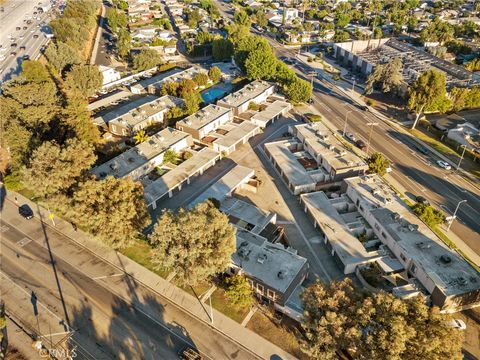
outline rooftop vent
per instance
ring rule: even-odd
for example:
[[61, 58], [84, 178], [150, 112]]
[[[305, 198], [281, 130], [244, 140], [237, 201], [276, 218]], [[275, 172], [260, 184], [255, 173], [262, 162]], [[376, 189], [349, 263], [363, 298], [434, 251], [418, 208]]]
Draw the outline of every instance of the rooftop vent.
[[451, 263], [452, 260], [450, 256], [446, 254], [440, 256], [440, 260], [441, 262], [446, 264]]
[[419, 226], [416, 224], [408, 224], [408, 229], [412, 232], [417, 231]]
[[114, 162], [110, 164], [110, 168], [115, 171], [119, 169], [119, 165], [116, 163]]
[[286, 274], [284, 270], [282, 270], [277, 273], [277, 277], [280, 279], [284, 279]]
[[376, 189], [372, 189], [371, 192], [374, 196], [378, 195], [380, 194], [380, 190], [375, 188]]
[[262, 254], [258, 256], [257, 261], [258, 263], [263, 264], [266, 259], [267, 259], [267, 255], [266, 254]]
[[132, 157], [129, 157], [128, 160], [128, 162], [132, 163], [136, 160]]
[[392, 219], [396, 221], [399, 221], [401, 219], [401, 215], [398, 213], [393, 213], [392, 215]]
[[[393, 198], [385, 198], [384, 201], [385, 204], [391, 204], [393, 200], [391, 199]], [[416, 230], [414, 229], [415, 230], [410, 230], [412, 231]], [[410, 229], [410, 224], [409, 227]]]
[[423, 249], [429, 249], [431, 246], [431, 244], [423, 242], [419, 242], [416, 244], [418, 248]]

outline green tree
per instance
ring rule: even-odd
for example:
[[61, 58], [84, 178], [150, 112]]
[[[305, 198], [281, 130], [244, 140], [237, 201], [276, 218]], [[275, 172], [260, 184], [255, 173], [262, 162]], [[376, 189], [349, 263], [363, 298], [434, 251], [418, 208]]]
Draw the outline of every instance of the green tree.
[[412, 130], [415, 128], [420, 117], [424, 111], [434, 111], [438, 110], [441, 112], [445, 112], [450, 107], [450, 103], [446, 95], [446, 82], [444, 73], [436, 70], [428, 70], [420, 75], [418, 79], [411, 84], [409, 92], [408, 108], [416, 114], [416, 118], [412, 126]]
[[310, 82], [304, 80], [296, 77], [294, 81], [284, 86], [284, 92], [287, 98], [294, 103], [306, 102], [311, 99], [312, 95], [312, 87]]
[[240, 11], [236, 11], [234, 15], [234, 23], [238, 24], [238, 25], [246, 27], [250, 27], [251, 26], [251, 22], [249, 17], [247, 13], [243, 10], [238, 10]]
[[174, 165], [176, 164], [178, 159], [178, 155], [174, 150], [170, 149], [168, 149], [165, 153], [163, 159], [163, 163], [169, 163]]
[[221, 70], [216, 66], [213, 66], [213, 67], [209, 69], [208, 75], [210, 79], [213, 83], [217, 83], [221, 80], [222, 74]]
[[131, 39], [130, 32], [126, 29], [120, 29], [118, 33], [118, 38], [116, 43], [117, 45], [118, 55], [123, 59], [125, 59], [129, 53], [131, 48]]
[[187, 19], [187, 23], [189, 27], [193, 29], [197, 27], [199, 22], [202, 20], [202, 17], [198, 9], [194, 9], [196, 10], [186, 12]]
[[179, 82], [169, 81], [163, 84], [161, 90], [160, 89], [160, 93], [163, 97], [165, 95], [178, 96], [178, 93], [180, 86]]
[[163, 212], [149, 237], [149, 241], [152, 246], [152, 262], [157, 269], [169, 269], [175, 272], [180, 285], [194, 285], [207, 279], [214, 274], [224, 271], [230, 263], [232, 254], [235, 250], [235, 230], [228, 220], [227, 216], [219, 211], [210, 201], [199, 204], [189, 211], [181, 209], [177, 213], [167, 210]]
[[228, 39], [232, 41], [235, 45], [236, 44], [241, 40], [251, 35], [250, 34], [249, 27], [243, 26], [233, 23], [228, 25], [224, 28], [227, 30], [228, 35]]
[[80, 184], [74, 195], [67, 212], [70, 218], [74, 218], [79, 226], [83, 227], [110, 247], [117, 249], [128, 247], [138, 237], [140, 233], [150, 222], [144, 198], [143, 186], [129, 178], [116, 179], [110, 176], [100, 181], [90, 179]]
[[467, 63], [465, 66], [466, 69], [473, 72], [480, 71], [480, 58], [477, 58]]
[[64, 130], [67, 138], [74, 138], [96, 146], [100, 141], [100, 133], [97, 126], [94, 124], [91, 113], [88, 109], [88, 103], [83, 94], [75, 93], [67, 94], [66, 103], [61, 110], [60, 115], [60, 123], [62, 124], [62, 128], [58, 130], [59, 135]]
[[262, 10], [258, 10], [255, 14], [254, 18], [257, 25], [263, 28], [267, 27], [268, 25], [268, 20], [264, 11]]
[[440, 313], [438, 307], [429, 308], [421, 296], [405, 300], [399, 299], [390, 294], [382, 292], [370, 295], [358, 292], [354, 289], [349, 278], [341, 281], [328, 284], [316, 283], [305, 290], [301, 297], [304, 308], [303, 326], [307, 339], [304, 344], [304, 351], [313, 358], [322, 359], [337, 359], [337, 352], [346, 352], [356, 359], [388, 359], [392, 360], [411, 359], [462, 359], [462, 331], [453, 330], [447, 325], [452, 316]]
[[142, 71], [147, 70], [164, 63], [162, 56], [155, 50], [151, 49], [142, 49], [139, 53], [133, 56], [133, 68], [137, 71]]
[[208, 73], [202, 72], [197, 74], [193, 77], [193, 81], [199, 86], [205, 86], [208, 84], [209, 78], [207, 74]]
[[349, 33], [343, 30], [336, 30], [334, 35], [332, 39], [335, 42], [345, 42], [350, 40], [350, 37]]
[[253, 303], [253, 293], [250, 285], [244, 275], [237, 274], [237, 275], [232, 276], [225, 279], [225, 287], [226, 285], [225, 294], [226, 298], [235, 306], [245, 308], [250, 307]]
[[445, 217], [442, 211], [438, 210], [434, 208], [430, 205], [421, 203], [416, 203], [413, 208], [414, 213], [424, 222], [430, 227], [432, 228], [440, 224], [444, 221]]
[[81, 175], [85, 173], [96, 160], [93, 147], [84, 142], [79, 141], [75, 139], [69, 139], [63, 147], [53, 142], [45, 142], [37, 149], [33, 152], [29, 167], [25, 169], [23, 179], [26, 186], [35, 191], [36, 195], [47, 196], [66, 191], [76, 184]]
[[256, 36], [246, 36], [239, 39], [236, 45], [235, 52], [234, 56], [236, 64], [245, 72], [245, 62], [248, 56], [252, 51], [257, 50], [266, 54], [271, 54], [273, 57], [273, 51], [270, 45], [266, 39], [262, 37]]
[[77, 51], [67, 44], [58, 41], [58, 42], [50, 44], [45, 51], [45, 55], [51, 65], [60, 73], [69, 66], [77, 64], [81, 62]]
[[3, 300], [0, 300], [0, 359], [6, 359], [7, 357], [8, 344], [7, 329], [7, 323], [5, 313], [5, 304]]
[[267, 80], [273, 78], [276, 72], [276, 68], [277, 60], [275, 56], [270, 52], [265, 52], [261, 50], [254, 50], [249, 52], [248, 56], [245, 62], [246, 75], [250, 80], [261, 79], [265, 79]]
[[66, 74], [65, 79], [65, 83], [70, 89], [86, 96], [93, 96], [97, 91], [101, 89], [103, 82], [103, 77], [97, 66], [91, 65], [74, 65], [70, 71]]
[[223, 60], [230, 59], [234, 53], [234, 48], [233, 44], [230, 40], [221, 38], [213, 40], [212, 45], [212, 54], [215, 60], [219, 61]]
[[178, 95], [184, 99], [192, 94], [197, 94], [197, 84], [191, 79], [184, 79], [179, 82], [179, 84]]
[[108, 25], [112, 32], [118, 34], [119, 29], [124, 29], [127, 27], [128, 23], [128, 18], [125, 12], [124, 11], [120, 11], [114, 8], [108, 8], [106, 16], [107, 21]]
[[[145, 130], [141, 130], [135, 134], [133, 138], [134, 138], [135, 142], [135, 144], [139, 144], [144, 142], [148, 140], [149, 138], [150, 137], [146, 134]], [[167, 152], [170, 151], [169, 149]]]
[[383, 37], [383, 32], [380, 27], [375, 27], [373, 31], [373, 36], [375, 39], [379, 39]]
[[384, 93], [397, 92], [404, 80], [402, 74], [403, 66], [402, 62], [400, 58], [393, 58], [388, 62], [384, 64], [380, 64], [376, 65], [374, 70], [369, 76], [367, 80], [365, 89], [365, 93], [369, 94], [373, 92], [374, 86], [380, 86], [382, 92]]
[[189, 93], [183, 97], [184, 101], [184, 114], [186, 115], [190, 115], [198, 111], [200, 107], [201, 99], [200, 95], [197, 93]]
[[449, 95], [452, 105], [451, 109], [455, 112], [461, 110], [466, 107], [466, 102], [469, 95], [470, 90], [467, 88], [459, 88], [455, 87], [450, 91]]
[[385, 157], [382, 153], [376, 152], [375, 152], [367, 159], [367, 163], [369, 167], [369, 172], [371, 173], [375, 173], [381, 176], [383, 176], [386, 174], [387, 170], [391, 164], [390, 160]]
[[20, 79], [25, 82], [32, 83], [42, 84], [50, 82], [51, 84], [52, 80], [51, 77], [44, 65], [38, 61], [27, 60], [22, 63], [22, 70], [20, 74]]

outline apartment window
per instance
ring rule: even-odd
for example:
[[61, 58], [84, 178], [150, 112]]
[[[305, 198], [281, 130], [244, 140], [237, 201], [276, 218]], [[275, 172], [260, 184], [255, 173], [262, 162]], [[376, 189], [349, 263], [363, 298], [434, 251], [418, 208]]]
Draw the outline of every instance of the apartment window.
[[382, 233], [381, 234], [384, 239], [386, 239], [386, 233], [382, 231]]
[[376, 222], [374, 226], [376, 230], [380, 231], [380, 227]]
[[273, 300], [275, 300], [275, 292], [269, 289], [267, 289], [267, 297]]
[[406, 257], [402, 254], [400, 254], [400, 259], [401, 257], [402, 261], [406, 262], [407, 261]]
[[360, 204], [359, 208], [362, 213], [364, 210], [363, 206], [361, 205]]
[[248, 280], [248, 284], [249, 283], [251, 288], [254, 289], [254, 284], [252, 280]]
[[264, 293], [264, 286], [260, 284], [257, 284], [257, 292], [258, 292], [263, 295]]
[[116, 126], [115, 125], [111, 125], [111, 128], [112, 132], [116, 132]]
[[414, 275], [416, 272], [416, 268], [415, 264], [412, 264], [410, 268], [410, 270]]
[[359, 204], [359, 199], [357, 199], [356, 201], [356, 205], [358, 208]]
[[125, 137], [127, 134], [127, 133], [126, 129], [122, 129], [122, 133]]

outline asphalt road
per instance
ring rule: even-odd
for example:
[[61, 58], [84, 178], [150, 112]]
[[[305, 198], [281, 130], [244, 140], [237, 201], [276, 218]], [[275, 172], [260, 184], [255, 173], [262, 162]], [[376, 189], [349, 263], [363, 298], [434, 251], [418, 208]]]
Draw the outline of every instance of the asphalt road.
[[[438, 167], [435, 163], [438, 159], [433, 154], [423, 155], [414, 146], [415, 142], [409, 137], [395, 130], [372, 114], [359, 109], [352, 100], [327, 81], [316, 78], [314, 82], [314, 107], [326, 118], [339, 129], [343, 130], [347, 113], [347, 132], [352, 132], [358, 138], [368, 141], [372, 126], [367, 126], [366, 123], [379, 123], [373, 127], [370, 144], [370, 151], [380, 151], [392, 161], [394, 170], [391, 175], [409, 192], [409, 196], [413, 201], [416, 196], [421, 195], [440, 208], [448, 215], [452, 215], [459, 201], [466, 199], [467, 203], [462, 204], [457, 213], [457, 217], [450, 230], [458, 236], [480, 256], [480, 198], [478, 188], [474, 187], [462, 177], [451, 171], [447, 171]], [[294, 57], [298, 50], [292, 49], [287, 49], [268, 34], [251, 29], [257, 35], [264, 36], [270, 43], [279, 57]], [[312, 79], [309, 75], [314, 69], [298, 61], [292, 69], [308, 80]], [[229, 5], [221, 1], [215, 0], [223, 17], [233, 19], [233, 13]]]
[[1, 257], [2, 271], [19, 285], [30, 291], [34, 291], [39, 301], [45, 305], [74, 329], [73, 340], [84, 349], [85, 358], [100, 359], [169, 359], [176, 358], [176, 353], [187, 344], [193, 345], [199, 349], [207, 359], [252, 359], [251, 355], [235, 343], [202, 322], [190, 316], [168, 301], [88, 251], [53, 229], [41, 223], [38, 219], [26, 220], [19, 216], [15, 205], [7, 201], [3, 210], [0, 226], [2, 234], [2, 252]]
[[[8, 1], [3, 5], [4, 10], [0, 18], [0, 45], [1, 43], [0, 53], [0, 83], [8, 80], [14, 75], [18, 75], [20, 71], [24, 55], [28, 55], [31, 59], [35, 59], [40, 53], [40, 49], [49, 41], [45, 35], [50, 30], [46, 24], [50, 18], [50, 12], [33, 14], [38, 3], [33, 1]], [[23, 21], [27, 16], [32, 16], [32, 21], [30, 25]], [[12, 41], [8, 36], [12, 37], [16, 40]], [[16, 30], [18, 26], [22, 30]], [[19, 49], [24, 46], [25, 50]], [[15, 43], [17, 46], [10, 46]], [[15, 55], [11, 54], [14, 51]]]
[[[113, 35], [109, 30], [106, 18], [105, 17], [101, 23], [101, 36], [96, 56], [95, 57], [94, 64], [96, 65], [111, 66], [111, 56], [114, 56], [113, 53], [114, 48], [113, 43]], [[106, 8], [106, 12], [112, 6], [110, 2], [106, 0], [104, 0], [102, 5]]]

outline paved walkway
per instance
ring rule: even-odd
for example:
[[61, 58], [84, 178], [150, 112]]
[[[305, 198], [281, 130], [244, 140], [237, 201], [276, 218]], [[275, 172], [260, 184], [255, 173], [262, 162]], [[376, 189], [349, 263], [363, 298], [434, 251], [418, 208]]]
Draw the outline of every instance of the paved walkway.
[[256, 312], [258, 308], [255, 306], [251, 308], [249, 312], [244, 319], [241, 324], [241, 326], [246, 327], [248, 323]]
[[[275, 356], [285, 359], [296, 359], [293, 355], [289, 354], [250, 330], [243, 327], [239, 324], [218, 311], [213, 310], [214, 325], [211, 325], [208, 313], [206, 313], [203, 307], [194, 297], [123, 255], [106, 247], [80, 230], [75, 232], [71, 224], [60, 218], [55, 217], [55, 229], [105, 261], [119, 270], [126, 273], [150, 290], [166, 298], [187, 313], [215, 329], [250, 352], [253, 358], [269, 359]], [[12, 203], [17, 196], [19, 204], [28, 203], [34, 211], [36, 216], [41, 215], [45, 219], [49, 219], [49, 212], [40, 206], [38, 211], [36, 205], [21, 195], [13, 192], [8, 192], [7, 197]], [[142, 311], [154, 317], [157, 315], [154, 309], [147, 308], [147, 304], [134, 304], [141, 307]], [[51, 220], [46, 225], [51, 226]]]

